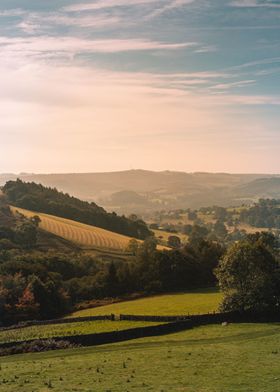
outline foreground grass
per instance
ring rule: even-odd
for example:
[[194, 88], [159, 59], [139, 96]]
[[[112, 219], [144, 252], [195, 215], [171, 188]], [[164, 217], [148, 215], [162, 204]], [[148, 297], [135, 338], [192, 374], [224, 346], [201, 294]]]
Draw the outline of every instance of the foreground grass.
[[122, 321], [98, 321], [86, 322], [52, 325], [47, 325], [35, 326], [5, 331], [0, 331], [0, 343], [9, 342], [20, 341], [44, 338], [61, 337], [65, 337], [73, 335], [97, 333], [107, 332], [130, 329], [131, 328], [142, 327], [150, 325], [155, 325], [155, 323]]
[[112, 304], [100, 307], [88, 309], [76, 312], [72, 316], [76, 317], [107, 314], [115, 313], [113, 314], [151, 315], [177, 315], [196, 314], [217, 311], [223, 295], [214, 289], [205, 289], [186, 293], [179, 293], [149, 297], [135, 300]]
[[183, 332], [159, 337], [140, 339], [133, 341], [104, 346], [35, 354], [22, 355], [1, 358], [0, 385], [0, 392], [43, 392], [51, 390], [59, 392], [133, 392], [153, 391], [161, 392], [278, 392], [280, 388], [279, 364], [280, 356], [280, 325], [274, 324], [241, 324], [225, 326], [206, 326]]

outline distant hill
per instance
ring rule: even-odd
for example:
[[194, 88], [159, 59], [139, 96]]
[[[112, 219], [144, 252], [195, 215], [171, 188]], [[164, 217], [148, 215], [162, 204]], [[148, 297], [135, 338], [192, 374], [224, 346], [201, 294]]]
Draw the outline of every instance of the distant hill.
[[144, 239], [152, 234], [143, 221], [136, 219], [132, 220], [123, 216], [119, 216], [114, 213], [108, 213], [101, 207], [95, 204], [80, 200], [67, 194], [60, 192], [54, 188], [48, 188], [36, 183], [27, 183], [18, 179], [17, 181], [8, 181], [2, 189], [4, 194], [11, 205], [33, 211], [49, 214], [87, 224], [95, 226], [128, 236], [140, 239]]
[[235, 189], [235, 193], [236, 192], [244, 197], [249, 198], [256, 198], [256, 194], [258, 198], [272, 198], [279, 199], [280, 191], [280, 177], [274, 177], [272, 178], [260, 178], [248, 183], [242, 185]]
[[152, 211], [164, 209], [197, 208], [212, 205], [228, 206], [233, 205], [240, 205], [244, 202], [249, 203], [262, 197], [267, 198], [280, 198], [279, 184], [280, 180], [280, 175], [251, 174], [203, 173], [191, 173], [167, 171], [157, 172], [142, 170], [130, 170], [126, 171], [105, 173], [57, 174], [29, 174], [23, 173], [17, 176], [13, 174], [0, 175], [0, 185], [5, 183], [9, 179], [19, 178], [26, 182], [32, 181], [49, 187], [53, 187], [87, 201], [94, 202], [108, 210], [123, 214], [136, 213], [141, 214]]

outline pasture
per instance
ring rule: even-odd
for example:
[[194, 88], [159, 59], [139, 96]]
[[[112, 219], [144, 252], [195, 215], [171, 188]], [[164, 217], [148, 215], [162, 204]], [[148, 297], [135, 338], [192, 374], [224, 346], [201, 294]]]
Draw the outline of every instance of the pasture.
[[151, 325], [155, 325], [156, 323], [123, 321], [98, 320], [96, 321], [88, 321], [71, 323], [48, 325], [41, 325], [33, 326], [17, 329], [13, 329], [4, 331], [0, 331], [0, 343], [33, 340], [31, 339], [38, 339], [58, 337], [65, 337], [73, 335], [78, 335], [98, 333], [117, 331], [138, 327], [143, 327]]
[[205, 326], [174, 334], [158, 337], [148, 338], [102, 346], [32, 354], [24, 354], [1, 358], [0, 385], [0, 392], [46, 392], [51, 390], [57, 392], [141, 392], [145, 391], [166, 392], [278, 392], [280, 388], [279, 366], [280, 352], [280, 326], [276, 324], [231, 324], [225, 327], [220, 326]]
[[177, 315], [198, 314], [202, 314], [210, 312], [217, 311], [223, 295], [215, 289], [204, 289], [202, 290], [194, 290], [193, 292], [165, 294], [128, 301], [78, 311], [70, 316], [78, 317], [99, 315], [106, 314], [119, 314], [144, 315]]

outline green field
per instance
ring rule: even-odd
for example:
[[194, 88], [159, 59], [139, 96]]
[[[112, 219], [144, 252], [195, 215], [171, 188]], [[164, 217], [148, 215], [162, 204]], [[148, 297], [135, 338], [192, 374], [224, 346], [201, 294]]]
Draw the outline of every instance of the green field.
[[198, 314], [217, 311], [223, 295], [215, 289], [204, 289], [186, 293], [175, 293], [171, 294], [154, 296], [140, 299], [112, 304], [100, 307], [83, 310], [74, 313], [72, 316], [76, 317], [81, 316], [87, 316], [107, 314], [120, 314], [145, 315], [175, 315]]
[[42, 338], [63, 337], [70, 336], [72, 335], [87, 334], [116, 331], [151, 325], [155, 325], [155, 323], [143, 322], [119, 321], [113, 321], [107, 320], [103, 321], [99, 321], [82, 322], [51, 325], [42, 325], [4, 331], [0, 331], [0, 343], [29, 340]]
[[45, 392], [50, 390], [60, 392], [141, 392], [145, 391], [162, 392], [278, 392], [280, 388], [280, 324], [233, 324], [226, 326], [205, 326], [179, 333], [158, 337], [141, 339], [111, 345], [34, 354], [19, 355], [1, 358], [0, 392]]

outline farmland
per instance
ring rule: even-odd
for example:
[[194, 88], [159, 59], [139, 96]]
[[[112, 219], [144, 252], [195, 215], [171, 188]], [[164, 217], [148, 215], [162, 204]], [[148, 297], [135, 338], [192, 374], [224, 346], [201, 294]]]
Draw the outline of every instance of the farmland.
[[112, 313], [117, 314], [148, 315], [177, 315], [196, 314], [217, 311], [223, 295], [215, 289], [205, 289], [203, 290], [196, 290], [192, 292], [184, 293], [167, 294], [144, 298], [131, 301], [122, 302], [94, 308], [79, 311], [74, 313], [73, 316], [77, 317], [99, 315]]
[[1, 358], [0, 392], [30, 391], [39, 392], [52, 390], [59, 392], [78, 392], [108, 391], [121, 392], [125, 391], [188, 392], [196, 391], [205, 392], [278, 392], [280, 388], [279, 367], [279, 348], [280, 326], [273, 324], [233, 324], [226, 327], [219, 326], [206, 326], [166, 336], [140, 339], [133, 341], [103, 346], [33, 354], [25, 354]]
[[35, 215], [39, 216], [40, 220], [40, 228], [68, 240], [81, 246], [116, 250], [120, 251], [125, 249], [128, 245], [130, 238], [122, 235], [105, 230], [100, 228], [70, 220], [51, 215], [41, 213], [37, 213], [27, 210], [15, 207], [11, 207], [14, 213], [17, 211], [28, 218], [30, 218]]
[[[125, 251], [131, 239], [130, 237], [126, 236], [100, 228], [71, 220], [47, 214], [34, 212], [32, 211], [11, 206], [13, 213], [19, 213], [28, 218], [30, 218], [36, 215], [41, 219], [40, 228], [46, 231], [56, 235], [87, 249], [101, 249], [121, 252]], [[159, 246], [159, 249], [164, 249], [165, 247]]]

